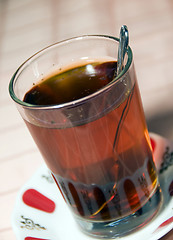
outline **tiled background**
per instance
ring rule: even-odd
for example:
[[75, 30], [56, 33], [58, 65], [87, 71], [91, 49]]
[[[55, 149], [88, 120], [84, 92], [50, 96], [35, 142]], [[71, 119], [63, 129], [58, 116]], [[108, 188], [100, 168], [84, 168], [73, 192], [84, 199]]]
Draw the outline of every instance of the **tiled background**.
[[[173, 140], [173, 29], [173, 0], [167, 0], [91, 0], [4, 0], [0, 0], [0, 240], [11, 240], [16, 239], [11, 228], [10, 218], [17, 192], [21, 187], [32, 175], [35, 171], [42, 163], [42, 159], [17, 110], [8, 93], [8, 85], [11, 77], [14, 72], [21, 63], [37, 51], [46, 46], [60, 40], [82, 34], [108, 34], [118, 36], [121, 24], [127, 24], [130, 32], [130, 43], [134, 52], [136, 70], [149, 129], [166, 137]], [[173, 232], [163, 239], [172, 239]]]

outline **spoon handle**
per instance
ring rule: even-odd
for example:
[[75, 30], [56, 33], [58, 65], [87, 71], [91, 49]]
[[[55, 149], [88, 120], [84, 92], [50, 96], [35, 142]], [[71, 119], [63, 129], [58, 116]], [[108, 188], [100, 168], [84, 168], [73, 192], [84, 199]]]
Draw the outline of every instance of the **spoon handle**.
[[126, 51], [127, 52], [129, 41], [129, 36], [128, 29], [126, 25], [123, 25], [120, 30], [119, 44], [118, 53], [118, 65], [117, 72], [119, 75], [122, 70], [123, 68], [124, 59]]

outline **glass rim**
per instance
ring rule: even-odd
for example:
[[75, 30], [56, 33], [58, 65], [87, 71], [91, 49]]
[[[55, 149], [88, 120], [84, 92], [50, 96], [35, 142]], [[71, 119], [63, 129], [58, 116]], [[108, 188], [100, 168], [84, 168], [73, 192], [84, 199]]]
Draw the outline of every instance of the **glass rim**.
[[70, 41], [85, 39], [90, 38], [105, 38], [114, 40], [119, 43], [119, 38], [107, 35], [99, 35], [95, 34], [97, 35], [83, 35], [74, 37], [59, 41], [48, 46], [38, 51], [21, 64], [15, 72], [12, 77], [9, 84], [9, 92], [11, 97], [17, 104], [21, 105], [26, 108], [38, 110], [41, 109], [41, 110], [45, 109], [57, 109], [67, 107], [71, 107], [82, 103], [100, 94], [108, 89], [113, 85], [117, 83], [118, 83], [128, 70], [130, 67], [132, 63], [133, 55], [130, 47], [129, 45], [127, 51], [128, 59], [127, 57], [127, 62], [124, 68], [117, 77], [116, 77], [109, 83], [102, 88], [95, 92], [91, 94], [76, 100], [71, 101], [59, 104], [45, 105], [37, 105], [28, 103], [21, 100], [17, 97], [14, 91], [14, 85], [18, 78], [18, 74], [23, 71], [29, 62], [31, 62], [36, 57], [37, 57], [46, 51], [57, 45], [70, 43]]

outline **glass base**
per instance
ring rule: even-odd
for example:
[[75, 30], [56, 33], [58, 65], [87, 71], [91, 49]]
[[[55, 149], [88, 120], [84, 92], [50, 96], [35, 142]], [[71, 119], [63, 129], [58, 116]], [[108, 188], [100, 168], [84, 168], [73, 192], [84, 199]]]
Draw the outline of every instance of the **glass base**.
[[145, 205], [136, 212], [124, 218], [111, 222], [93, 222], [84, 220], [80, 218], [76, 219], [78, 224], [84, 233], [93, 237], [102, 238], [112, 238], [121, 237], [129, 234], [130, 233], [135, 231], [146, 225], [157, 213], [160, 208], [162, 201], [162, 194], [160, 188], [158, 187], [155, 193], [149, 200]]

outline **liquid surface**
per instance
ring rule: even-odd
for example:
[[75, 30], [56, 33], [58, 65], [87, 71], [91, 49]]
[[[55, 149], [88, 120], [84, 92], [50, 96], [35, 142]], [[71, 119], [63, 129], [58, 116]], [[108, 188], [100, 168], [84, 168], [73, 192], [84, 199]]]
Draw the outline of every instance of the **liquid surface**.
[[96, 62], [76, 67], [68, 70], [64, 72], [59, 72], [59, 73], [41, 81], [30, 90], [25, 96], [23, 100], [28, 103], [36, 105], [48, 105], [65, 103], [79, 99], [91, 94], [97, 91], [106, 85], [113, 80], [113, 77], [117, 67], [117, 62], [113, 61], [111, 62]]

